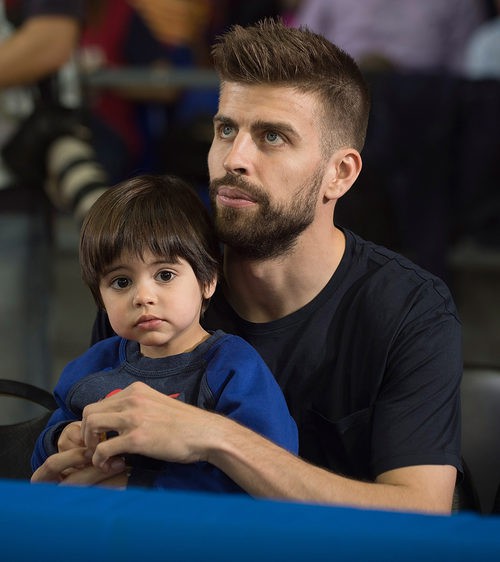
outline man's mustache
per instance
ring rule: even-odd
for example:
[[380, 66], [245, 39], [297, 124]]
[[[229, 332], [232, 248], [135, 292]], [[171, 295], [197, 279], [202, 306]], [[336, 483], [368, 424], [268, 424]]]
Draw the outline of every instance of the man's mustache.
[[265, 193], [259, 188], [250, 183], [242, 177], [230, 174], [226, 174], [224, 177], [215, 179], [210, 182], [209, 186], [210, 196], [215, 197], [218, 188], [222, 186], [234, 187], [242, 190], [254, 200], [257, 202], [266, 201], [268, 200], [267, 194]]

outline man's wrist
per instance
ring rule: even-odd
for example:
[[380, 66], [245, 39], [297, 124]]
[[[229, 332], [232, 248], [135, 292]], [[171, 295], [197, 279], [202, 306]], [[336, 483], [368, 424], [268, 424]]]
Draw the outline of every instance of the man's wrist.
[[235, 448], [234, 443], [239, 437], [241, 430], [250, 431], [231, 419], [219, 414], [215, 414], [213, 420], [211, 420], [207, 438], [200, 444], [203, 448], [203, 454], [201, 455], [205, 461], [220, 468], [224, 461], [233, 454]]

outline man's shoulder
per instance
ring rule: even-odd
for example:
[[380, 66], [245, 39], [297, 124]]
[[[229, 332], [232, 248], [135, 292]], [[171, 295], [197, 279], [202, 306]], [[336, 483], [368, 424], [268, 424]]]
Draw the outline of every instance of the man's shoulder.
[[444, 306], [452, 313], [456, 313], [455, 307], [449, 288], [442, 279], [421, 267], [408, 258], [381, 245], [368, 241], [349, 231], [345, 231], [347, 241], [344, 267], [345, 273], [345, 283], [352, 286], [353, 290], [363, 291], [377, 301], [386, 298], [393, 302], [399, 299], [412, 300], [416, 303], [423, 300]]

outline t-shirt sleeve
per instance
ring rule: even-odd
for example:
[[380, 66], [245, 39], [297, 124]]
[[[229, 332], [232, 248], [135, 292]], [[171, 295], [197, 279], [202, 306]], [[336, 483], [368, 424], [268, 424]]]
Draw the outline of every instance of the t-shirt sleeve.
[[460, 405], [460, 386], [462, 373], [461, 326], [456, 314], [448, 310], [445, 304], [430, 300], [422, 293], [422, 298], [417, 302], [403, 322], [390, 349], [383, 381], [373, 409], [373, 429], [371, 441], [371, 468], [374, 475], [399, 467], [426, 464], [449, 464], [461, 470], [460, 442], [461, 436]]

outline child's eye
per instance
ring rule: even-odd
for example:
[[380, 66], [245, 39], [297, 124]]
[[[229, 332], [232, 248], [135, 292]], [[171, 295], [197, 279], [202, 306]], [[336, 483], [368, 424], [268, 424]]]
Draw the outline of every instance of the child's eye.
[[119, 277], [114, 279], [111, 283], [111, 287], [117, 289], [123, 289], [127, 288], [130, 284], [131, 282], [128, 278], [124, 277]]
[[174, 277], [176, 275], [172, 272], [167, 270], [163, 270], [158, 273], [156, 277], [159, 281], [163, 282], [167, 282], [171, 281]]

